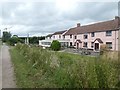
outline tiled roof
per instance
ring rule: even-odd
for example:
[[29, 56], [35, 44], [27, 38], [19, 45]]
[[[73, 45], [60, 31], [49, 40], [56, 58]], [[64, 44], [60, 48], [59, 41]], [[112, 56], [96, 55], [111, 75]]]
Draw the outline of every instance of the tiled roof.
[[103, 43], [103, 41], [99, 38], [98, 38], [96, 39], [95, 39], [94, 43], [96, 40], [100, 43]]
[[81, 43], [83, 42], [79, 39], [77, 39], [76, 42], [79, 41], [77, 42]]
[[67, 31], [65, 30], [63, 31], [59, 31], [54, 33], [53, 35], [62, 34]]
[[49, 34], [45, 37], [52, 37], [53, 34]]
[[93, 32], [104, 31], [111, 30], [115, 30], [119, 28], [120, 24], [120, 18], [119, 17], [115, 17], [115, 19], [107, 21], [97, 23], [93, 24], [87, 25], [82, 26], [69, 29], [67, 33], [64, 34], [66, 35], [75, 34], [79, 34]]

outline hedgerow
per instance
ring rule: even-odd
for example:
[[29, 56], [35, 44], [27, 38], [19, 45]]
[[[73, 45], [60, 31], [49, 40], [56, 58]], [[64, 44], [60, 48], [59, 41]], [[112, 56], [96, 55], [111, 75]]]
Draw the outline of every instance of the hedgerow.
[[[24, 78], [28, 78], [33, 79], [33, 83], [35, 83], [31, 86], [36, 87], [40, 87], [45, 88], [43, 87], [64, 88], [112, 88], [119, 87], [118, 82], [119, 84], [118, 75], [118, 70], [117, 66], [118, 64], [116, 61], [116, 60], [105, 58], [101, 56], [97, 58], [85, 56], [82, 56], [73, 54], [56, 52], [52, 52], [47, 50], [43, 50], [42, 48], [31, 46], [33, 47], [27, 46], [29, 45], [18, 44], [17, 45], [14, 49], [15, 50], [20, 53], [18, 55], [25, 57], [25, 65], [29, 65], [30, 67], [28, 73], [26, 74], [30, 76]], [[25, 83], [24, 81], [18, 81], [23, 83], [22, 85], [26, 84]], [[25, 81], [28, 83], [29, 83], [29, 81]], [[20, 86], [23, 87], [25, 86]]]

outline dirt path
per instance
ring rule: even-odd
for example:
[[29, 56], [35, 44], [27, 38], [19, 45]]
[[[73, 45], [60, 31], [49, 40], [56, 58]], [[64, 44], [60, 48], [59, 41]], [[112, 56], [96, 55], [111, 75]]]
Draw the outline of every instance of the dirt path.
[[14, 75], [14, 71], [10, 58], [9, 47], [4, 44], [1, 49], [2, 51], [2, 88], [16, 88], [15, 79]]

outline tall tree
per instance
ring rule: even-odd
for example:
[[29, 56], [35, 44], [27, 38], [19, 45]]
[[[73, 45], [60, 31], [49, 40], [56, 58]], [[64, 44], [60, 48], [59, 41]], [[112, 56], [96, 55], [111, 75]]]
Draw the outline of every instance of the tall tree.
[[16, 43], [20, 42], [20, 40], [17, 35], [13, 35], [9, 40], [9, 44], [11, 45], [15, 45]]
[[7, 42], [11, 37], [11, 33], [6, 31], [3, 32], [2, 40], [3, 42]]
[[39, 40], [44, 40], [46, 38], [43, 36], [38, 37], [34, 36], [35, 37], [30, 37], [29, 39], [31, 44], [38, 44], [39, 42]]

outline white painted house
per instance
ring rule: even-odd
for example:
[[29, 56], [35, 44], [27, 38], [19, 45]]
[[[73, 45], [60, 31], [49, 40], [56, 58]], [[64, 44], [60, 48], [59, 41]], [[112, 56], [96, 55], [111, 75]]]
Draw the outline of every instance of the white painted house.
[[69, 39], [65, 39], [64, 34], [68, 31], [67, 30], [63, 31], [55, 32], [54, 34], [50, 34], [46, 36], [45, 40], [39, 40], [39, 45], [45, 47], [50, 47], [51, 44], [53, 40], [58, 40], [61, 44], [61, 46], [65, 46], [65, 47], [69, 46], [69, 42], [70, 40]]

